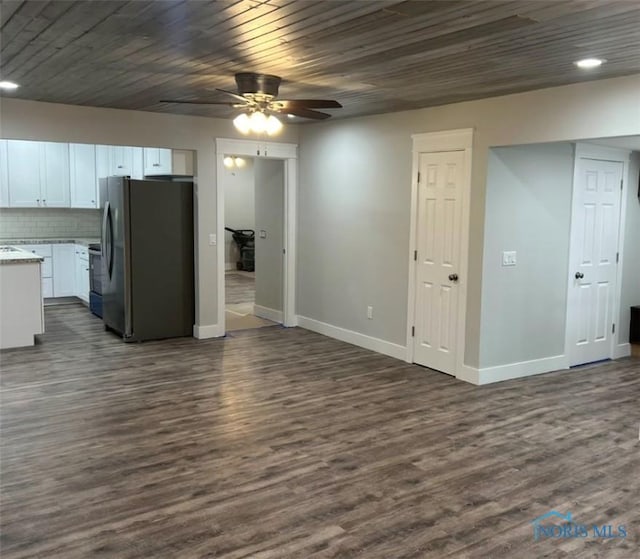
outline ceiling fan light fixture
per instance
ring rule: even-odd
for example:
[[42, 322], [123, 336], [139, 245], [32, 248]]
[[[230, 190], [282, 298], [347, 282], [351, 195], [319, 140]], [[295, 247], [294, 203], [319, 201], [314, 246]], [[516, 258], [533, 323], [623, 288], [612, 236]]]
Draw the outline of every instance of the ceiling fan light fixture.
[[257, 133], [262, 133], [266, 131], [267, 127], [267, 118], [263, 111], [256, 111], [251, 114], [249, 118], [250, 122], [250, 128], [252, 132]]
[[267, 135], [272, 136], [278, 134], [282, 130], [283, 126], [281, 121], [274, 115], [270, 115], [267, 119], [266, 126]]

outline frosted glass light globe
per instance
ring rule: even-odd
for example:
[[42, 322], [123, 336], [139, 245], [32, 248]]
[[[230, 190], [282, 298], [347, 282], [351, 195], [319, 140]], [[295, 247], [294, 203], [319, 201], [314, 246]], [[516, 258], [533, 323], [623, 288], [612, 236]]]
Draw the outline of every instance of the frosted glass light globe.
[[268, 135], [276, 135], [282, 130], [283, 126], [281, 122], [278, 118], [271, 114], [267, 119], [266, 126], [266, 130]]
[[242, 113], [236, 117], [233, 121], [233, 123], [236, 129], [243, 134], [248, 134], [251, 130], [251, 121], [249, 116], [245, 113]]

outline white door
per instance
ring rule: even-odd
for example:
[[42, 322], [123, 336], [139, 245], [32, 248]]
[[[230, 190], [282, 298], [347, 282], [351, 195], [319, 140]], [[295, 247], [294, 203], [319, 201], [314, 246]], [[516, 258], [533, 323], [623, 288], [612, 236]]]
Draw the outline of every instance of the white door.
[[567, 330], [568, 328], [570, 366], [611, 358], [611, 341], [614, 326], [614, 294], [616, 282], [619, 221], [623, 164], [619, 162], [605, 161], [580, 157], [577, 163], [576, 182], [574, 186], [571, 233]]
[[419, 155], [418, 206], [417, 233], [415, 322], [414, 339], [414, 362], [450, 374], [455, 374], [456, 364], [457, 310], [459, 291], [460, 238], [464, 171], [464, 151], [424, 153]]
[[48, 142], [42, 142], [42, 158], [41, 163], [43, 179], [41, 185], [42, 206], [47, 207], [70, 207], [70, 184], [69, 161], [69, 145], [66, 143]]
[[76, 208], [98, 208], [98, 203], [96, 177], [96, 146], [89, 144], [69, 144], [70, 170], [71, 207]]

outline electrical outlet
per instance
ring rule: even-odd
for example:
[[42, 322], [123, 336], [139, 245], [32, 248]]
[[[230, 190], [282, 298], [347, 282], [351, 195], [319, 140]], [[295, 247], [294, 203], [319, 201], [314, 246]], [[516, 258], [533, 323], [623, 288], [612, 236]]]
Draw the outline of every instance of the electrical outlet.
[[372, 306], [368, 306], [367, 309], [367, 318], [369, 319], [373, 319], [373, 308]]
[[216, 234], [209, 234], [209, 245], [215, 246], [217, 243], [217, 239]]
[[516, 266], [516, 251], [503, 251], [502, 256], [502, 266]]

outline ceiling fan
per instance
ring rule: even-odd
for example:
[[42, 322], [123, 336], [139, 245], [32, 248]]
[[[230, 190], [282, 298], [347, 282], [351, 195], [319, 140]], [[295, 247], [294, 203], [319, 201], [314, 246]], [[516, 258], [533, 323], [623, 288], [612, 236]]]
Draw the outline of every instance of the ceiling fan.
[[[280, 77], [273, 75], [245, 72], [235, 74], [238, 93], [216, 88], [217, 91], [234, 98], [234, 101], [212, 101], [199, 99], [191, 100], [160, 100], [164, 103], [174, 103], [204, 105], [223, 105], [244, 110], [234, 121], [237, 128], [245, 133], [252, 131], [269, 131], [267, 120], [274, 119], [272, 128], [278, 127], [277, 133], [282, 126], [273, 114], [285, 114], [309, 119], [322, 120], [330, 118], [330, 114], [315, 110], [321, 108], [326, 109], [343, 107], [340, 103], [334, 100], [310, 99], [277, 99], [278, 91], [281, 81]], [[249, 120], [264, 121], [263, 130], [249, 127]]]

